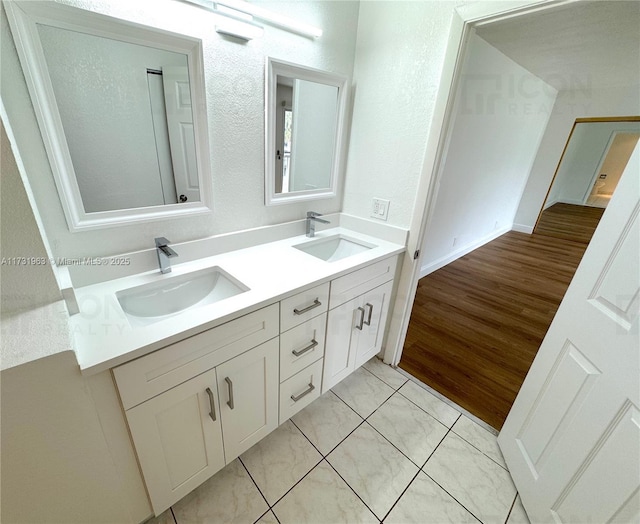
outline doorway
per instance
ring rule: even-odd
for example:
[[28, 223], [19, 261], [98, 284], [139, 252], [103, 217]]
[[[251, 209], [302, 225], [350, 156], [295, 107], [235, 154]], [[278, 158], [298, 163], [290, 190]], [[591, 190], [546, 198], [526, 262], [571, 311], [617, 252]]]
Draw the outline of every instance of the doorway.
[[[424, 319], [412, 315], [399, 366], [473, 414], [474, 410], [457, 398], [455, 394], [464, 394], [493, 411], [494, 420], [488, 424], [499, 429], [529, 367], [588, 243], [588, 239], [578, 243], [576, 260], [561, 268], [553, 264], [567, 251], [561, 240], [548, 235], [506, 233], [512, 225], [495, 220], [494, 235], [486, 234], [473, 245], [462, 236], [451, 235], [448, 251], [426, 272], [434, 277], [430, 283], [419, 282], [414, 311], [418, 305], [430, 304]], [[441, 138], [442, 158], [437, 176], [431, 190], [435, 203], [442, 199], [443, 166], [451, 157], [468, 155], [465, 148], [452, 148], [451, 129], [455, 126], [456, 112], [460, 108], [473, 111], [474, 106], [465, 105], [458, 92], [454, 103], [447, 136]], [[476, 220], [466, 219], [474, 226], [482, 226], [487, 214], [487, 200], [497, 195], [504, 188], [495, 184], [472, 185], [458, 184], [459, 191], [475, 192], [471, 201], [477, 205]], [[501, 86], [517, 85], [513, 78], [484, 75], [480, 66], [479, 72], [473, 79], [478, 86], [482, 82], [493, 82], [496, 86], [493, 96], [468, 96], [467, 101], [480, 102], [485, 113], [495, 110], [494, 102], [506, 93], [500, 91]], [[516, 243], [517, 237], [529, 241], [528, 247], [550, 255], [550, 259], [520, 256], [514, 261], [504, 260], [506, 266], [499, 266], [497, 261]], [[444, 221], [434, 222], [434, 205], [430, 206], [427, 226], [441, 231], [472, 206], [460, 206], [450, 204]], [[419, 363], [409, 355], [409, 348], [418, 341], [426, 341], [434, 346], [427, 362]], [[449, 326], [467, 351], [459, 354], [446, 347], [446, 335], [438, 331]], [[495, 371], [489, 372], [477, 363], [483, 350], [478, 342], [483, 336], [488, 340], [486, 355], [495, 362]], [[493, 409], [498, 402], [488, 391], [493, 387], [506, 389], [512, 397], [499, 409]], [[516, 355], [517, 365], [505, 358], [505, 353], [527, 342], [534, 350]], [[518, 280], [525, 285], [523, 301], [516, 300]], [[465, 168], [472, 169], [483, 161], [478, 156], [467, 162]], [[487, 143], [496, 142], [495, 128], [485, 134]], [[547, 283], [558, 293], [555, 298], [548, 296], [544, 288]], [[444, 392], [435, 381], [445, 379], [451, 388]], [[472, 324], [479, 331], [468, 336], [461, 333]], [[520, 375], [519, 382], [507, 384], [509, 374]], [[492, 277], [508, 274], [511, 269], [511, 280], [501, 281]], [[474, 265], [486, 272], [473, 275], [468, 270]], [[541, 332], [529, 329], [532, 324], [545, 325]], [[541, 199], [541, 194], [530, 223], [532, 228]], [[551, 281], [555, 275], [563, 275], [564, 283]], [[429, 379], [417, 371], [420, 367], [432, 375]], [[508, 157], [513, 151], [504, 147], [503, 156]], [[501, 246], [491, 245], [499, 238], [505, 243]], [[470, 308], [470, 316], [463, 316], [465, 306]], [[499, 346], [511, 337], [504, 351]], [[494, 253], [489, 255], [484, 249], [485, 243], [488, 250], [493, 247]], [[512, 315], [513, 307], [524, 316]], [[546, 171], [550, 179], [553, 171], [552, 167]], [[505, 199], [505, 208], [514, 201]], [[424, 243], [424, 251], [434, 248]], [[446, 290], [446, 279], [453, 287]], [[478, 415], [486, 421], [489, 415]], [[567, 124], [565, 136], [571, 125]], [[480, 257], [474, 261], [474, 253]], [[543, 296], [535, 296], [539, 290]]]
[[535, 226], [534, 233], [584, 243], [589, 242], [616, 188], [622, 173], [640, 137], [640, 122], [637, 117], [619, 118], [605, 118], [594, 119], [577, 119], [573, 126]]

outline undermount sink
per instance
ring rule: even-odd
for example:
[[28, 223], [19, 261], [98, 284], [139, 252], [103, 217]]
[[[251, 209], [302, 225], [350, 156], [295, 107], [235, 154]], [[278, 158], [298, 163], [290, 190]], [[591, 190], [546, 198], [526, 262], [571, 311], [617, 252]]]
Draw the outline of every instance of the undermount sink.
[[366, 251], [377, 246], [341, 235], [336, 235], [330, 237], [317, 239], [293, 246], [295, 248], [324, 261], [329, 262], [334, 262]]
[[169, 316], [192, 308], [205, 306], [239, 294], [249, 290], [249, 288], [217, 266], [180, 275], [172, 276], [162, 280], [134, 287], [116, 293], [117, 300], [133, 325], [148, 325], [159, 321]]

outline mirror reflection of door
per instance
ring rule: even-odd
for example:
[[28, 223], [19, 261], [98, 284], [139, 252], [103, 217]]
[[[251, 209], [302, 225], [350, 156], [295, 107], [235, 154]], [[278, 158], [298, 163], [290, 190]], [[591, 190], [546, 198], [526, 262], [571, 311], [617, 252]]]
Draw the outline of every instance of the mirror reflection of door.
[[292, 131], [292, 116], [293, 80], [285, 77], [279, 77], [278, 80], [276, 98], [276, 141], [275, 164], [275, 193], [285, 193], [289, 192], [289, 182], [290, 162]]
[[640, 137], [640, 122], [632, 118], [628, 121], [598, 119], [598, 121], [577, 121], [572, 130], [535, 228], [535, 233], [585, 243], [589, 242], [616, 187], [622, 173]]
[[190, 90], [189, 75], [187, 67], [173, 67], [163, 67], [162, 74], [165, 101], [167, 125], [169, 136], [174, 179], [178, 203], [190, 201], [199, 201], [199, 185], [195, 149], [194, 125]]

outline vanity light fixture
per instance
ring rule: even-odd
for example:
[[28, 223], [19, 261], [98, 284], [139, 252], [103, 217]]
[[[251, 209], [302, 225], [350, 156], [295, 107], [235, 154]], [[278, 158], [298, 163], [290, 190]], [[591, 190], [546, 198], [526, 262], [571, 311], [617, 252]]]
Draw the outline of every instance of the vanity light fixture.
[[216, 16], [215, 19], [215, 30], [219, 33], [233, 36], [248, 41], [257, 38], [261, 38], [264, 33], [263, 27], [255, 23], [252, 15], [218, 4], [214, 12]]
[[[319, 38], [323, 33], [322, 29], [303, 22], [300, 22], [287, 16], [276, 13], [243, 0], [182, 0], [182, 1], [212, 10], [217, 13], [223, 14], [221, 7], [226, 7], [234, 11], [236, 15], [223, 15], [226, 16], [233, 16], [237, 18], [237, 14], [240, 13], [251, 16], [252, 18], [306, 37], [313, 38]], [[257, 27], [261, 27], [252, 22], [250, 22]], [[223, 32], [218, 30], [216, 23], [216, 31]]]

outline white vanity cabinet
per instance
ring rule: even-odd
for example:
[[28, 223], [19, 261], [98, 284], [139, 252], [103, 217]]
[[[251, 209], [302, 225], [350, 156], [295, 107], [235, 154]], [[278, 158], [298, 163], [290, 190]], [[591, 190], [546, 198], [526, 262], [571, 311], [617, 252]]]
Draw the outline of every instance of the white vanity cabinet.
[[[276, 428], [278, 424], [279, 372], [278, 303], [135, 360], [113, 370], [154, 512], [158, 515]], [[184, 380], [184, 369], [194, 367], [194, 362], [200, 362], [199, 373]], [[159, 379], [167, 390], [156, 395]]]
[[380, 351], [386, 323], [397, 261], [397, 256], [371, 265], [333, 281], [331, 286], [330, 309], [328, 316], [324, 363], [322, 393], [327, 391]]
[[342, 276], [299, 292], [270, 305], [121, 365], [112, 370], [124, 409], [154, 512], [158, 515], [214, 474], [380, 351], [398, 257], [389, 257]]

